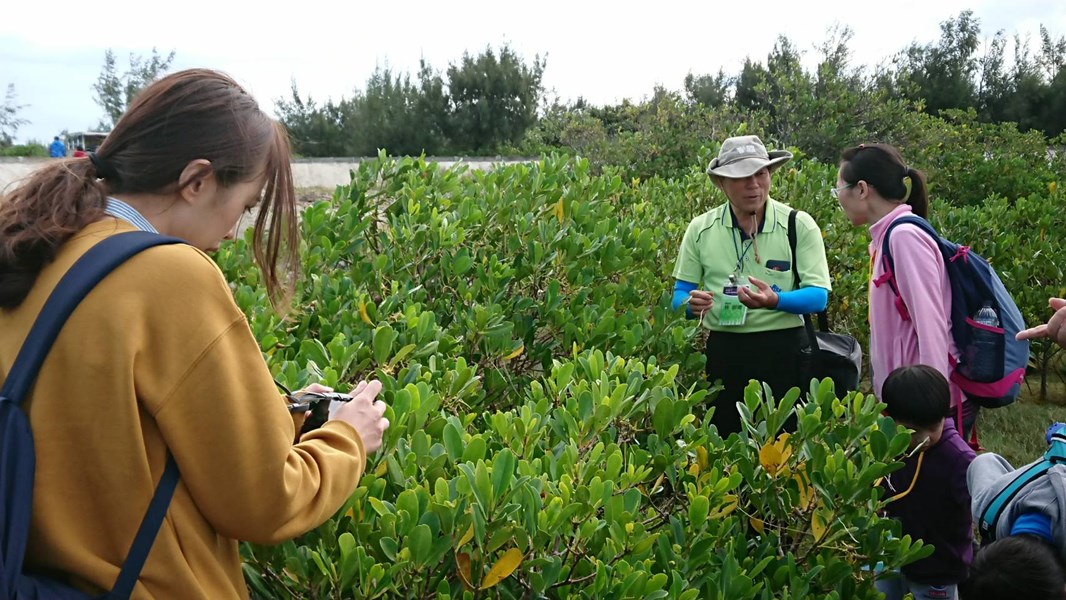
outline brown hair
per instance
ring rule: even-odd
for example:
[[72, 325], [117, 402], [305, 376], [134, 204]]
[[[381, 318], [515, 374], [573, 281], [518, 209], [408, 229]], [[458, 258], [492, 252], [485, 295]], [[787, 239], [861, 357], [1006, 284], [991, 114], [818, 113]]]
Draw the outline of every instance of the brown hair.
[[171, 74], [150, 85], [139, 95], [90, 159], [62, 160], [42, 168], [0, 201], [0, 308], [16, 307], [25, 299], [43, 267], [54, 258], [59, 247], [74, 234], [103, 216], [108, 194], [169, 192], [178, 189], [180, 174], [192, 160], [207, 159], [222, 186], [251, 181], [265, 173], [266, 183], [253, 236], [254, 253], [275, 309], [288, 304], [298, 275], [298, 230], [288, 137], [283, 126], [268, 116], [238, 83], [222, 73], [204, 69], [192, 69]]
[[[865, 144], [845, 150], [842, 154], [841, 163], [841, 179], [852, 186], [862, 180], [875, 189], [885, 199], [901, 202], [905, 201], [911, 206], [914, 213], [923, 218], [927, 217], [929, 203], [924, 173], [907, 166], [899, 151], [893, 146], [886, 144]], [[905, 181], [908, 177], [912, 181], [909, 195]]]

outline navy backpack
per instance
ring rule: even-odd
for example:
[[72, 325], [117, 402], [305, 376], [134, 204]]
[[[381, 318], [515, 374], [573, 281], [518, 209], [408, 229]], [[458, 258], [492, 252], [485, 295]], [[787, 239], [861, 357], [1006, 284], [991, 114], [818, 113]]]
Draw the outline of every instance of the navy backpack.
[[[23, 573], [23, 567], [31, 519], [35, 469], [35, 449], [28, 417], [21, 405], [33, 386], [40, 368], [66, 320], [80, 302], [105, 276], [132, 256], [150, 247], [184, 242], [178, 239], [145, 232], [130, 232], [112, 236], [94, 246], [71, 267], [45, 303], [0, 390], [0, 562], [0, 600], [83, 600], [93, 597], [47, 576]], [[169, 454], [166, 467], [118, 577], [111, 591], [99, 597], [109, 599], [128, 598], [132, 592], [167, 511], [179, 478], [177, 464]]]
[[[881, 256], [885, 267], [884, 275], [873, 282], [877, 287], [887, 282], [896, 296], [896, 306], [904, 321], [910, 321], [909, 310], [902, 301], [894, 277], [894, 264], [889, 245], [890, 234], [898, 225], [909, 224], [917, 226], [936, 241], [943, 257], [952, 293], [952, 302], [950, 315], [952, 338], [961, 357], [957, 361], [951, 356], [953, 369], [951, 380], [959, 386], [966, 396], [986, 408], [1002, 407], [1015, 401], [1020, 393], [1030, 355], [1029, 342], [1015, 339], [1016, 334], [1025, 328], [1021, 313], [1009, 292], [987, 260], [971, 251], [969, 247], [956, 244], [940, 236], [926, 220], [916, 215], [898, 217], [889, 226], [883, 239]], [[987, 304], [996, 312], [1000, 323], [998, 327], [988, 327], [977, 322], [971, 317]], [[993, 347], [981, 347], [975, 344], [975, 331], [979, 328], [992, 332], [996, 339]], [[992, 372], [984, 376], [977, 375], [969, 368], [980, 360], [994, 364]], [[982, 352], [990, 352], [991, 356], [977, 356]]]

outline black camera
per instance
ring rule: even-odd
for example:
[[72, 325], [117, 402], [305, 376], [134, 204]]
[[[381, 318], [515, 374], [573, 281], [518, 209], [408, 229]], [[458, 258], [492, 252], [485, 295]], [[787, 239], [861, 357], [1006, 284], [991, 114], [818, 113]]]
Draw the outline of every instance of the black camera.
[[329, 417], [330, 404], [335, 401], [346, 402], [352, 400], [352, 395], [332, 392], [328, 393], [312, 392], [307, 391], [292, 393], [280, 382], [274, 381], [284, 393], [289, 403], [288, 408], [290, 412], [295, 414], [309, 411], [312, 413], [307, 416], [301, 429], [300, 435], [321, 427]]

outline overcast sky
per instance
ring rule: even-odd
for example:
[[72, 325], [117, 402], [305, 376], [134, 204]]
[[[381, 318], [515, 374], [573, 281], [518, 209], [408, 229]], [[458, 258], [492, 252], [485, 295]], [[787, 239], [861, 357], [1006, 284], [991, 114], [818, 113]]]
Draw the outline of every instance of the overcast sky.
[[440, 71], [463, 54], [506, 43], [529, 59], [538, 54], [547, 58], [544, 86], [566, 101], [582, 96], [598, 105], [648, 96], [656, 84], [681, 90], [686, 73], [737, 73], [747, 55], [763, 62], [778, 35], [785, 34], [813, 61], [815, 47], [833, 26], [846, 25], [855, 32], [851, 45], [855, 64], [878, 65], [913, 41], [928, 43], [939, 38], [939, 24], [966, 9], [974, 10], [986, 42], [998, 30], [1036, 37], [1041, 23], [1056, 37], [1066, 35], [1066, 3], [1062, 0], [896, 0], [892, 2], [830, 2], [825, 0], [660, 2], [635, 3], [543, 0], [520, 3], [461, 0], [450, 2], [328, 2], [313, 0], [284, 3], [187, 0], [173, 3], [118, 1], [5, 1], [0, 27], [0, 93], [12, 82], [24, 108], [19, 115], [32, 122], [19, 130], [18, 140], [48, 140], [63, 129], [78, 131], [98, 122], [104, 113], [92, 100], [92, 86], [100, 72], [106, 48], [115, 50], [120, 67], [128, 66], [127, 54], [177, 51], [173, 68], [206, 67], [224, 70], [246, 85], [265, 109], [273, 111], [274, 100], [287, 95], [294, 79], [303, 95], [338, 99], [364, 83], [378, 64], [413, 73], [422, 57]]

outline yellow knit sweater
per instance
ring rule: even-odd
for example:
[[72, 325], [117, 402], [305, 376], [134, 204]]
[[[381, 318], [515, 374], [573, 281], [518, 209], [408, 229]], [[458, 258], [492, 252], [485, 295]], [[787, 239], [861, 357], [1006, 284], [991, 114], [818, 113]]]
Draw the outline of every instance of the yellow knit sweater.
[[[353, 492], [366, 464], [360, 435], [346, 423], [332, 421], [293, 444], [294, 424], [278, 394], [259, 347], [220, 270], [209, 257], [188, 245], [150, 248], [118, 268], [98, 285], [71, 315], [44, 364], [27, 404], [36, 445], [36, 480], [27, 568], [67, 573], [72, 583], [87, 590], [111, 589], [164, 468], [167, 450], [175, 456], [182, 478], [134, 593], [134, 598], [248, 598], [241, 570], [237, 539], [270, 544], [290, 539], [328, 520]], [[44, 269], [28, 298], [15, 310], [0, 310], [0, 380], [5, 377], [47, 296], [73, 262], [101, 238], [134, 228], [123, 221], [107, 218], [86, 228], [62, 247], [55, 261]]]

